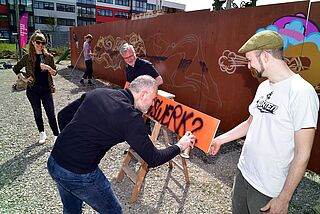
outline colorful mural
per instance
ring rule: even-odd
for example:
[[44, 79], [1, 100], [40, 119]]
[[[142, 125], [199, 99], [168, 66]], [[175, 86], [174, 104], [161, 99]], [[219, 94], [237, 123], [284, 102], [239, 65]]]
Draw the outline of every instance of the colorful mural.
[[303, 13], [297, 13], [296, 15], [292, 15], [284, 16], [276, 20], [273, 24], [266, 27], [258, 29], [257, 32], [268, 29], [279, 33], [282, 35], [284, 42], [284, 47], [286, 60], [289, 66], [294, 72], [298, 73], [305, 79], [313, 85], [319, 93], [320, 81], [320, 34], [319, 29], [315, 23], [311, 20], [307, 20], [307, 19]]
[[[271, 30], [279, 33], [282, 35], [284, 42], [285, 60], [289, 66], [295, 73], [299, 73], [302, 77], [312, 84], [319, 93], [320, 91], [320, 34], [319, 29], [316, 24], [306, 18], [304, 14], [300, 13], [294, 15], [284, 16], [276, 20], [273, 24], [264, 28], [260, 28], [255, 32], [259, 32], [265, 30]], [[226, 49], [222, 54], [218, 61], [221, 71], [232, 75], [236, 70], [236, 68], [246, 66], [246, 60], [242, 57]], [[264, 79], [258, 79], [260, 83]], [[251, 75], [255, 77], [255, 73]]]

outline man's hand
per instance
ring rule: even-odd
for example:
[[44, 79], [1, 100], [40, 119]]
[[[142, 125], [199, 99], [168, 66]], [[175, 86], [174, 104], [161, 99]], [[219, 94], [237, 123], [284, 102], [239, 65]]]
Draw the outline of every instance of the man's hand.
[[216, 139], [213, 140], [209, 153], [209, 154], [214, 155], [216, 155], [220, 149], [220, 148], [222, 144], [221, 140], [220, 140], [216, 138]]
[[262, 211], [260, 212], [271, 214], [287, 214], [288, 212], [289, 202], [280, 198], [281, 197], [276, 197], [269, 201], [264, 207], [260, 209]]
[[177, 144], [179, 144], [179, 146], [181, 149], [181, 151], [184, 151], [186, 148], [191, 147], [193, 148], [196, 140], [196, 137], [189, 131], [188, 130], [182, 138], [181, 138]]

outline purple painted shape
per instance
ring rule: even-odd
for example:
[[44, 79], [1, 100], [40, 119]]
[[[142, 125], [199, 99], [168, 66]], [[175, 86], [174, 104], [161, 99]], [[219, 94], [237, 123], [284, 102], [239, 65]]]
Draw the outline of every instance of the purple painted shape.
[[[294, 16], [286, 16], [281, 18], [274, 22], [274, 26], [275, 24], [279, 29], [283, 29], [285, 26], [287, 24], [294, 20], [301, 20], [303, 23], [305, 27], [306, 25], [306, 19], [303, 14], [299, 13]], [[319, 30], [316, 25], [309, 20], [308, 23], [308, 27], [306, 33], [305, 31], [305, 36], [308, 36], [310, 33], [315, 32], [319, 32]]]

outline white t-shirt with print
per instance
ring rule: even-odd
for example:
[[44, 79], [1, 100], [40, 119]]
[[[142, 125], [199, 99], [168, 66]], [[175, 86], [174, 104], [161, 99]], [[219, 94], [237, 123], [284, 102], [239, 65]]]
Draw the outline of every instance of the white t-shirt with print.
[[238, 166], [244, 177], [252, 186], [260, 192], [270, 197], [277, 197], [281, 191], [285, 182], [291, 162], [294, 156], [294, 132], [303, 128], [316, 127], [319, 107], [319, 99], [313, 87], [298, 74], [295, 74], [287, 79], [273, 84], [267, 80], [260, 84], [258, 88], [254, 99], [249, 107], [249, 111], [253, 118], [252, 122], [249, 128], [239, 161]]

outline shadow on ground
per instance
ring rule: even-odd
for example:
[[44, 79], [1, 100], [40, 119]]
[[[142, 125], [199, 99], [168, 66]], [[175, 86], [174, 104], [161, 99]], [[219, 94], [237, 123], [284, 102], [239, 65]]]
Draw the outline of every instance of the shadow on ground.
[[31, 164], [46, 153], [50, 151], [50, 148], [46, 146], [46, 147], [37, 152], [33, 154], [32, 155], [32, 150], [35, 149], [40, 146], [42, 146], [45, 144], [40, 144], [37, 142], [27, 147], [21, 152], [15, 156], [11, 159], [0, 165], [0, 188], [1, 190], [4, 186], [9, 185], [22, 175], [23, 175], [28, 166]]
[[70, 92], [72, 93], [70, 94], [76, 94], [80, 92], [86, 92], [91, 90], [95, 88], [106, 88], [104, 87], [110, 88], [117, 89], [121, 87], [111, 84], [109, 84], [100, 80], [93, 80], [94, 85], [89, 85], [87, 84], [83, 85], [80, 83], [81, 77], [82, 79], [83, 72], [79, 70], [70, 68], [66, 68], [64, 69], [59, 70], [59, 75], [75, 85], [77, 87], [72, 88]]

